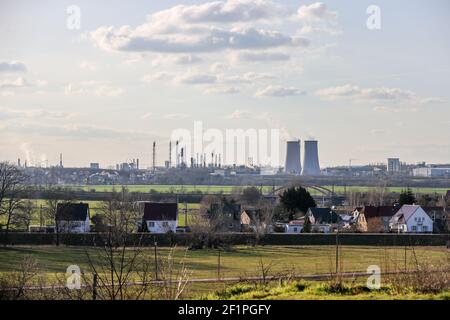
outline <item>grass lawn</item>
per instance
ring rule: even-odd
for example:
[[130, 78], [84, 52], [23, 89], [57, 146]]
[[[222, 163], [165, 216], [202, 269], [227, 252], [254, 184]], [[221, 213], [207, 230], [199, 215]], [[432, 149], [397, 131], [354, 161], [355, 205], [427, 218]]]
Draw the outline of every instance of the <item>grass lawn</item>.
[[[255, 276], [260, 275], [261, 260], [266, 266], [270, 265], [270, 274], [274, 275], [287, 272], [294, 272], [298, 274], [328, 273], [334, 271], [335, 261], [335, 246], [259, 246], [255, 247], [243, 246], [237, 246], [229, 251], [221, 251], [221, 277], [242, 276]], [[27, 256], [33, 256], [39, 264], [41, 271], [48, 274], [65, 272], [67, 266], [74, 264], [79, 265], [82, 270], [87, 270], [88, 265], [85, 249], [95, 259], [99, 249], [88, 247], [76, 247], [35, 246], [31, 247], [16, 247], [0, 248], [0, 272], [10, 272], [16, 270], [21, 261]], [[369, 265], [379, 265], [384, 272], [385, 266], [399, 264], [402, 268], [404, 264], [405, 249], [397, 247], [381, 247], [341, 246], [341, 268], [342, 272], [359, 271], [365, 271]], [[174, 259], [178, 262], [184, 258], [185, 262], [192, 273], [191, 278], [217, 278], [218, 250], [189, 250], [179, 247], [174, 249]], [[439, 263], [450, 258], [449, 251], [442, 247], [418, 247], [407, 250], [407, 264], [412, 267], [414, 252], [420, 261]], [[146, 248], [145, 251], [150, 265], [154, 265], [153, 248]], [[158, 248], [159, 255], [162, 259], [168, 255], [170, 248]]]
[[387, 284], [376, 290], [369, 290], [363, 281], [359, 281], [354, 283], [348, 281], [344, 283], [342, 287], [334, 288], [328, 281], [316, 282], [297, 281], [292, 283], [275, 285], [272, 283], [266, 286], [251, 284], [240, 284], [234, 285], [207, 295], [200, 295], [200, 298], [216, 300], [239, 300], [243, 299], [248, 300], [389, 300], [393, 299], [398, 300], [419, 300], [423, 299], [430, 300], [450, 300], [450, 290], [445, 290], [439, 293], [430, 293], [416, 292], [410, 289], [406, 289], [400, 293], [391, 286]]

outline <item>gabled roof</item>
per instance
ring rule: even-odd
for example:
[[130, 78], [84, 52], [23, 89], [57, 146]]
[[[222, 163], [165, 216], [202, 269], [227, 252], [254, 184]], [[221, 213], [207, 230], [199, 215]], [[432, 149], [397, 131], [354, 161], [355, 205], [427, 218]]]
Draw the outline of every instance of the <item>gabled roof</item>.
[[339, 218], [338, 214], [333, 210], [330, 208], [320, 208], [312, 207], [308, 209], [308, 213], [312, 214], [314, 217], [314, 219], [317, 224], [328, 223], [337, 223]]
[[232, 215], [234, 219], [238, 219], [240, 218], [241, 210], [241, 205], [237, 203], [224, 202], [222, 203], [215, 203], [211, 204], [210, 209], [208, 212], [211, 215], [215, 215], [219, 213], [224, 214], [228, 214]]
[[367, 220], [368, 219], [378, 217], [391, 217], [397, 212], [399, 208], [394, 206], [364, 206], [363, 211], [364, 214]]
[[246, 208], [248, 209], [243, 210], [243, 214], [245, 212], [249, 217], [252, 221], [258, 220], [260, 219], [262, 214], [262, 210], [260, 209], [250, 208]]
[[58, 203], [56, 213], [56, 221], [85, 221], [89, 215], [89, 205], [86, 203]]
[[143, 209], [144, 213], [143, 218], [146, 221], [164, 221], [166, 220], [173, 221], [177, 220], [178, 208], [178, 203], [165, 203], [147, 202], [143, 202]]
[[422, 208], [418, 205], [403, 205], [396, 213], [396, 214], [391, 218], [397, 221], [403, 221], [405, 222], [409, 220], [411, 216], [413, 216], [415, 212]]

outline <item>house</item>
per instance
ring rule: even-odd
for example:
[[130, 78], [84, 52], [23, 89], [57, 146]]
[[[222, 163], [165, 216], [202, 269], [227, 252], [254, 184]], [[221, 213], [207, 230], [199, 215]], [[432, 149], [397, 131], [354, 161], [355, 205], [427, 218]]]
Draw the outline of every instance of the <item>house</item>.
[[86, 203], [58, 203], [56, 213], [55, 219], [57, 224], [57, 231], [63, 233], [85, 233], [90, 232], [90, 220], [89, 205]]
[[311, 231], [314, 232], [325, 233], [329, 233], [333, 228], [337, 227], [338, 223], [340, 220], [339, 215], [335, 211], [330, 208], [320, 208], [312, 207], [314, 208], [309, 208], [305, 216], [305, 219], [308, 219], [311, 224]]
[[140, 202], [140, 209], [143, 213], [142, 230], [152, 233], [162, 233], [175, 232], [178, 224], [178, 203], [168, 203], [146, 202]]
[[357, 232], [367, 232], [368, 230], [368, 225], [365, 214], [361, 211], [356, 211], [353, 212], [353, 216], [351, 222], [351, 227], [352, 231]]
[[208, 217], [215, 226], [216, 231], [221, 232], [241, 232], [241, 206], [240, 204], [224, 200], [220, 203], [215, 203], [211, 204], [210, 208], [207, 212]]
[[396, 232], [401, 233], [405, 232], [416, 233], [431, 233], [433, 230], [433, 221], [423, 209], [418, 205], [403, 205], [395, 214], [391, 219], [389, 224], [391, 232]]
[[242, 212], [240, 216], [241, 224], [241, 231], [246, 232], [251, 232], [266, 231], [268, 226], [267, 227], [267, 222], [265, 221], [263, 213], [261, 209], [248, 208], [243, 211]]
[[443, 207], [434, 206], [432, 207], [425, 207], [425, 206], [421, 208], [428, 214], [428, 216], [432, 219], [433, 223], [433, 232], [436, 233], [447, 233], [449, 230], [449, 218], [450, 210], [447, 209], [449, 208]]
[[363, 206], [365, 207], [355, 209], [354, 214], [355, 215], [363, 214], [366, 221], [367, 228], [367, 232], [378, 233], [389, 232], [389, 224], [390, 220], [400, 207], [397, 206]]
[[286, 224], [286, 233], [294, 234], [302, 232], [304, 223], [304, 220], [298, 219], [300, 220], [293, 220]]
[[343, 213], [339, 214], [340, 219], [339, 220], [339, 229], [345, 232], [367, 232], [367, 222], [365, 218], [365, 216], [362, 210], [362, 208], [357, 208], [350, 213]]

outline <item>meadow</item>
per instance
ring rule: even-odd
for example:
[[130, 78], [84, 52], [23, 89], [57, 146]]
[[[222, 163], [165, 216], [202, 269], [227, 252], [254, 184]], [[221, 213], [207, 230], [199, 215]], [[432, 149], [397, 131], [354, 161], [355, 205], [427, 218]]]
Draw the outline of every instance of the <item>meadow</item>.
[[[238, 193], [248, 186], [216, 185], [125, 185], [130, 192], [150, 192], [153, 190], [157, 192], [190, 193], [200, 192], [203, 193], [218, 193], [229, 194]], [[334, 193], [344, 193], [345, 191], [360, 192], [369, 192], [377, 187], [359, 186], [323, 186], [331, 190], [334, 189]], [[120, 190], [122, 186], [104, 185], [75, 185], [72, 187], [87, 191], [106, 192], [114, 190]], [[444, 195], [450, 187], [446, 188], [419, 187], [417, 188], [411, 188], [414, 193], [421, 194], [437, 194]], [[269, 193], [273, 191], [274, 187], [272, 186], [255, 186], [261, 189], [263, 193]], [[398, 187], [388, 187], [387, 189], [391, 192], [399, 193], [406, 188]], [[310, 193], [314, 195], [321, 195], [319, 191], [313, 189], [309, 189]], [[278, 188], [276, 185], [274, 189]]]
[[[226, 250], [220, 250], [220, 263], [221, 277], [259, 276], [261, 265], [270, 266], [270, 274], [274, 275], [290, 271], [297, 274], [320, 274], [333, 272], [335, 267], [335, 246], [237, 246]], [[400, 265], [409, 268], [413, 268], [415, 260], [438, 264], [450, 260], [450, 252], [443, 247], [397, 247], [354, 246], [340, 246], [340, 268], [342, 272], [365, 272], [369, 265], [378, 265], [383, 269], [388, 269]], [[16, 246], [12, 247], [0, 248], [0, 273], [15, 271], [22, 260], [26, 257], [32, 257], [38, 262], [41, 272], [49, 274], [64, 273], [68, 265], [77, 264], [83, 270], [88, 270], [88, 263], [87, 252], [95, 262], [101, 249], [92, 247], [40, 246]], [[177, 265], [183, 260], [191, 272], [191, 278], [217, 278], [219, 249], [189, 250], [184, 247], [176, 247], [173, 251], [173, 259]], [[154, 248], [144, 248], [144, 253], [149, 265], [154, 266]], [[162, 259], [168, 256], [171, 249], [166, 247], [157, 248], [158, 256]]]

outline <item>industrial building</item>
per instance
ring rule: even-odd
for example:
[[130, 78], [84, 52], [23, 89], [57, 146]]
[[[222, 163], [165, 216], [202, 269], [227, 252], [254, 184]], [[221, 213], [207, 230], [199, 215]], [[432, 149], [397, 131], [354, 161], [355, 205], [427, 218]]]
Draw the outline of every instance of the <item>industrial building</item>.
[[305, 175], [316, 176], [321, 174], [318, 155], [318, 141], [314, 140], [306, 140], [304, 143], [304, 158], [302, 175]]
[[296, 140], [292, 141], [287, 141], [287, 148], [286, 157], [285, 168], [285, 172], [289, 174], [294, 174], [298, 175], [301, 174], [301, 161], [300, 140]]
[[413, 171], [413, 176], [418, 177], [450, 177], [450, 167], [446, 168], [436, 167], [421, 167], [419, 168], [414, 168]]
[[387, 167], [387, 172], [391, 174], [399, 173], [401, 169], [400, 159], [398, 158], [388, 158]]

